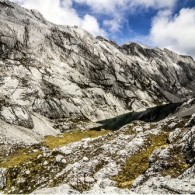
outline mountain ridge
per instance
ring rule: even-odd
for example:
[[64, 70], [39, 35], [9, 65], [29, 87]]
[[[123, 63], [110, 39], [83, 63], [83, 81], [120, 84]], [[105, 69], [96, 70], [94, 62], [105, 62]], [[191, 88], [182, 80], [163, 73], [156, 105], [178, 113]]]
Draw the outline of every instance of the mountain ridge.
[[4, 193], [60, 193], [91, 194], [95, 192], [104, 193], [194, 193], [194, 151], [194, 140], [195, 74], [195, 62], [192, 57], [179, 55], [167, 49], [151, 48], [132, 42], [119, 46], [114, 42], [99, 36], [95, 37], [83, 30], [76, 27], [57, 25], [48, 22], [37, 10], [28, 10], [6, 0], [0, 0], [0, 142], [0, 189]]
[[190, 57], [177, 55], [177, 54], [166, 49], [153, 49], [134, 43], [128, 43], [119, 47], [113, 42], [101, 37], [95, 38], [87, 32], [76, 27], [56, 25], [46, 21], [40, 13], [34, 10], [27, 10], [10, 1], [1, 0], [0, 24], [2, 27], [0, 30], [0, 62], [1, 76], [0, 93], [1, 105], [0, 118], [9, 123], [33, 129], [33, 123], [31, 114], [36, 113], [53, 120], [61, 118], [73, 118], [86, 119], [94, 121], [102, 120], [114, 117], [130, 111], [136, 111], [164, 103], [184, 101], [194, 97], [194, 89], [195, 61]]
[[[7, 63], [12, 64], [12, 57], [19, 67], [24, 65], [25, 69], [35, 67], [33, 71], [38, 73], [32, 75], [26, 70], [23, 75], [27, 74], [26, 80], [28, 76], [39, 80], [45, 73], [52, 76], [53, 72], [59, 74], [59, 69], [64, 74], [60, 75], [67, 80], [64, 84], [68, 86], [68, 83], [76, 88], [75, 90], [79, 91], [77, 95], [82, 96], [82, 87], [84, 87], [95, 90], [96, 87], [101, 87], [103, 96], [111, 96], [116, 105], [110, 102], [105, 102], [101, 105], [108, 107], [107, 104], [112, 104], [104, 112], [110, 117], [125, 112], [127, 107], [129, 110], [154, 105], [159, 101], [159, 103], [165, 102], [178, 101], [188, 96], [194, 92], [186, 86], [194, 85], [193, 80], [193, 74], [195, 70], [195, 64], [192, 58], [180, 56], [167, 50], [152, 49], [148, 49], [134, 43], [132, 44], [124, 45], [118, 49], [107, 40], [100, 40], [95, 38], [87, 32], [74, 27], [62, 26], [52, 24], [43, 20], [42, 16], [36, 12], [36, 17], [33, 15], [35, 11], [26, 10], [10, 2], [1, 0], [1, 5], [6, 2], [10, 6], [14, 6], [8, 10], [4, 7], [1, 12], [1, 17], [5, 14], [6, 20], [1, 19], [1, 24], [3, 27], [1, 31], [1, 58], [5, 60], [0, 64]], [[48, 85], [53, 86], [58, 96], [63, 96], [60, 88], [53, 83], [44, 78], [40, 88], [37, 91], [39, 96], [48, 97], [57, 108], [59, 104], [52, 101], [52, 93], [48, 89]], [[42, 112], [39, 104], [35, 100], [32, 106], [32, 99], [29, 105], [30, 109], [53, 118], [57, 116], [50, 116], [47, 110]], [[88, 118], [94, 120], [97, 114], [100, 120], [102, 115], [95, 112], [91, 118], [83, 111], [87, 108], [81, 108], [81, 113], [77, 113], [80, 111], [75, 111], [75, 115], [83, 115]], [[8, 21], [16, 23], [16, 17], [20, 24], [12, 24], [12, 31], [10, 29]], [[187, 74], [183, 71], [187, 63], [189, 64]], [[38, 99], [44, 104], [49, 105], [43, 101], [42, 97]], [[16, 14], [14, 18], [7, 13]], [[64, 115], [68, 118], [68, 114], [62, 111]], [[70, 74], [68, 74], [63, 69], [69, 70]], [[42, 68], [41, 74], [37, 67]], [[2, 36], [6, 31], [7, 37]], [[71, 74], [74, 69], [75, 75]], [[98, 97], [98, 92], [94, 92]], [[18, 103], [15, 99], [13, 103]], [[157, 79], [160, 75], [161, 80]], [[73, 103], [68, 102], [74, 107]], [[159, 90], [162, 95], [159, 96]], [[118, 111], [114, 109], [115, 105]], [[81, 82], [78, 77], [82, 78]], [[100, 98], [102, 102], [104, 98]], [[43, 93], [46, 89], [46, 94]], [[183, 91], [180, 94], [179, 90]], [[94, 105], [89, 106], [94, 108]], [[85, 100], [80, 106], [84, 104]], [[69, 93], [71, 99], [73, 99]]]

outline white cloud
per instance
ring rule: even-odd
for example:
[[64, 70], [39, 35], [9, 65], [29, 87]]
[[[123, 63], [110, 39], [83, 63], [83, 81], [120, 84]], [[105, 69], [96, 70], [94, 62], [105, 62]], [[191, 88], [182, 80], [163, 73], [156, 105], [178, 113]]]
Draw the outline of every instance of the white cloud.
[[[59, 24], [76, 25], [88, 31], [94, 35], [99, 35], [106, 36], [106, 31], [112, 33], [119, 32], [122, 26], [125, 19], [126, 12], [132, 12], [136, 10], [136, 8], [143, 8], [147, 9], [147, 8], [151, 7], [155, 9], [168, 8], [172, 8], [175, 4], [177, 0], [162, 0], [164, 1], [156, 0], [11, 0], [14, 2], [18, 3], [24, 7], [30, 9], [35, 9], [41, 12], [47, 20], [51, 21], [51, 22]], [[73, 3], [77, 3], [82, 5], [86, 5], [90, 7], [92, 12], [95, 12], [101, 14], [106, 14], [109, 18], [105, 19], [102, 23], [104, 27], [100, 27], [100, 25], [95, 17], [86, 13], [86, 14], [83, 18], [79, 17], [78, 10], [73, 9]]]
[[123, 16], [120, 16], [122, 15], [116, 13], [113, 17], [114, 18], [107, 20], [109, 19], [105, 19], [103, 22], [104, 27], [106, 27], [110, 33], [112, 33], [119, 32], [122, 27], [122, 23], [125, 21]]
[[139, 35], [135, 36], [132, 40], [131, 38], [131, 42], [135, 42], [146, 46], [154, 47], [156, 46], [152, 43], [154, 42], [151, 42], [150, 37], [147, 35]]
[[96, 11], [104, 13], [107, 12], [105, 13], [110, 13], [115, 11], [116, 9], [117, 8], [122, 7], [130, 0], [74, 0], [74, 2], [81, 4], [85, 4], [92, 8], [95, 12]]
[[178, 15], [176, 15], [172, 16], [170, 11], [160, 11], [153, 21], [151, 30], [150, 35], [150, 40], [156, 45], [160, 47], [164, 47], [173, 50], [182, 54], [188, 54], [194, 57], [195, 57], [195, 8], [185, 8], [181, 9]]
[[84, 20], [82, 22], [82, 28], [95, 35], [99, 35], [106, 36], [106, 32], [100, 28], [99, 24], [98, 23], [97, 19], [87, 14], [87, 15], [84, 16]]
[[85, 4], [91, 7], [93, 10], [103, 12], [107, 12], [107, 13], [111, 12], [115, 12], [117, 8], [128, 9], [134, 7], [150, 8], [149, 7], [156, 9], [165, 8], [172, 8], [176, 4], [177, 0], [162, 0], [164, 1], [156, 0], [73, 0], [74, 2], [82, 4]]
[[116, 19], [113, 19], [109, 20], [104, 20], [103, 22], [104, 26], [108, 28], [110, 30], [108, 31], [115, 32], [119, 31], [120, 27], [120, 21], [119, 21]]
[[18, 3], [24, 7], [30, 9], [35, 9], [41, 12], [47, 20], [57, 24], [68, 25], [76, 25], [88, 31], [94, 35], [96, 36], [99, 35], [106, 36], [106, 32], [102, 29], [101, 29], [99, 24], [98, 23], [97, 19], [92, 16], [87, 14], [83, 18], [79, 17], [79, 16], [76, 10], [72, 8], [72, 5], [73, 1], [71, 0], [62, 0], [64, 1], [56, 0], [11, 0], [14, 2]]
[[84, 4], [88, 6], [92, 9], [92, 11], [109, 15], [111, 19], [106, 19], [103, 23], [104, 27], [109, 31], [112, 32], [116, 32], [120, 31], [121, 26], [124, 20], [126, 14], [124, 13], [129, 12], [134, 12], [138, 9], [136, 8], [145, 9], [151, 8], [156, 9], [160, 9], [165, 8], [172, 9], [176, 3], [178, 1], [176, 0], [162, 0], [164, 1], [156, 0], [72, 0], [75, 2], [80, 4]]
[[136, 7], [151, 8], [160, 9], [164, 8], [168, 8], [170, 9], [174, 7], [177, 1], [178, 0], [130, 0], [129, 2], [131, 7]]
[[[126, 20], [126, 14], [129, 12], [134, 12], [141, 9], [146, 9], [151, 8], [159, 10], [158, 15], [154, 19], [152, 23], [150, 34], [147, 36], [138, 36], [134, 38], [134, 40], [140, 42], [160, 47], [165, 47], [176, 51], [180, 53], [187, 54], [191, 55], [195, 57], [195, 8], [187, 9], [188, 8], [183, 8], [178, 15], [172, 16], [174, 7], [178, 0], [162, 0], [164, 1], [156, 0], [11, 0], [19, 3], [23, 6], [30, 9], [36, 9], [40, 11], [45, 17], [45, 18], [54, 23], [61, 24], [76, 25], [88, 31], [94, 35], [99, 35], [106, 36], [108, 33], [110, 37], [114, 37], [116, 32], [120, 32]], [[80, 17], [78, 13], [80, 11], [73, 8], [73, 3], [89, 6], [91, 13], [90, 12], [82, 17]], [[99, 21], [95, 17], [91, 15], [94, 12], [100, 14], [107, 15], [106, 19], [101, 19], [102, 25], [101, 27]], [[129, 33], [131, 33], [132, 29], [129, 29]]]

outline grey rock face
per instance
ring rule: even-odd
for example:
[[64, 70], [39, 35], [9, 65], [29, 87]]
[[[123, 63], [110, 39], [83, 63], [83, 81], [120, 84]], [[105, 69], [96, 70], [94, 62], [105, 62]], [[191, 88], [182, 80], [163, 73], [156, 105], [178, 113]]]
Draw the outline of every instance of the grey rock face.
[[6, 179], [5, 172], [6, 174], [6, 169], [0, 168], [0, 190], [2, 190], [6, 185]]
[[[194, 193], [194, 181], [195, 143], [194, 134], [194, 115], [187, 124], [188, 119], [179, 117], [190, 117], [195, 111], [195, 102], [193, 98], [195, 93], [195, 62], [191, 57], [178, 55], [166, 49], [162, 50], [157, 48], [153, 49], [134, 43], [130, 43], [120, 46], [101, 37], [94, 37], [85, 31], [74, 27], [55, 25], [45, 20], [41, 14], [34, 10], [27, 10], [6, 0], [0, 0], [0, 135], [0, 153], [4, 155], [0, 160], [1, 165], [7, 169], [0, 168], [0, 190], [6, 193], [57, 193], [74, 194], [115, 193], [121, 194], [138, 193]], [[56, 135], [67, 130], [83, 130], [102, 128], [118, 130], [96, 138], [85, 138], [66, 145], [61, 145], [50, 148], [39, 141], [46, 135]], [[24, 143], [24, 154], [28, 158], [14, 165], [14, 158], [9, 161], [8, 147], [14, 144], [21, 147]], [[134, 166], [131, 160], [133, 156], [139, 166], [135, 167], [133, 178], [128, 178], [126, 164], [126, 160], [130, 161], [128, 166]], [[55, 137], [57, 143], [66, 138], [65, 134]], [[107, 124], [100, 125], [91, 121], [104, 120]], [[120, 189], [115, 186], [120, 184], [123, 187], [127, 186], [131, 189]], [[6, 176], [11, 183], [6, 186]], [[162, 106], [142, 110], [155, 105]], [[170, 112], [175, 115], [171, 119]], [[119, 180], [124, 177], [127, 177], [124, 181]], [[170, 105], [161, 105], [170, 102]], [[27, 147], [28, 143], [33, 145]]]
[[34, 127], [33, 121], [31, 116], [26, 110], [19, 106], [15, 105], [6, 105], [4, 106], [0, 106], [0, 118], [8, 123], [25, 127], [31, 129]]
[[[0, 70], [1, 74], [0, 81], [0, 91], [1, 107], [5, 108], [3, 100], [9, 101], [10, 105], [18, 105], [22, 110], [22, 112], [26, 114], [32, 111], [53, 119], [66, 117], [81, 118], [86, 118], [94, 121], [112, 117], [126, 112], [130, 110], [134, 110], [166, 102], [174, 102], [186, 99], [194, 95], [194, 88], [195, 62], [191, 57], [181, 56], [167, 50], [151, 49], [144, 46], [133, 43], [127, 44], [120, 47], [113, 43], [100, 37], [95, 38], [87, 32], [77, 28], [66, 26], [55, 25], [46, 21], [40, 13], [34, 10], [27, 10], [13, 3], [4, 0], [0, 0]], [[3, 115], [5, 121], [31, 128], [33, 128], [28, 116], [28, 123], [12, 121], [7, 116]]]
[[195, 124], [195, 115], [194, 113], [188, 122], [187, 122], [185, 126], [188, 127], [193, 127]]
[[188, 162], [188, 163], [193, 164], [195, 163], [195, 128], [193, 127], [190, 132], [186, 135], [184, 139], [186, 139], [187, 140], [185, 145], [183, 149], [184, 153], [185, 153], [185, 157]]

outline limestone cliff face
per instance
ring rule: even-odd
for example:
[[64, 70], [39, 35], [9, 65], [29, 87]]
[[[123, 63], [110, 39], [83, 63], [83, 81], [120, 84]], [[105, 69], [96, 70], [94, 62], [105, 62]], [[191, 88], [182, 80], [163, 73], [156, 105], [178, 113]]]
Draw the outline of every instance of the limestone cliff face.
[[181, 56], [166, 49], [153, 49], [134, 43], [129, 43], [119, 46], [113, 42], [100, 37], [94, 37], [85, 31], [75, 27], [55, 25], [45, 20], [41, 14], [34, 10], [27, 10], [6, 0], [0, 0], [0, 193], [17, 194], [25, 193], [42, 194], [46, 193], [53, 194], [114, 194], [170, 194], [174, 193], [185, 194], [193, 194], [195, 190], [195, 100], [195, 61], [190, 56]]
[[119, 46], [101, 37], [94, 37], [85, 31], [75, 27], [55, 25], [45, 20], [43, 16], [38, 12], [34, 10], [27, 10], [15, 4], [5, 0], [0, 0], [0, 112], [0, 118], [8, 122], [30, 128], [33, 128], [33, 123], [31, 117], [31, 113], [38, 113], [48, 118], [55, 119], [66, 117], [67, 118], [86, 118], [94, 121], [112, 117], [133, 110], [161, 104], [164, 102], [176, 102], [187, 99], [193, 96], [194, 92], [195, 62], [191, 57], [178, 55], [168, 50], [153, 49], [134, 43], [129, 43], [122, 46]]

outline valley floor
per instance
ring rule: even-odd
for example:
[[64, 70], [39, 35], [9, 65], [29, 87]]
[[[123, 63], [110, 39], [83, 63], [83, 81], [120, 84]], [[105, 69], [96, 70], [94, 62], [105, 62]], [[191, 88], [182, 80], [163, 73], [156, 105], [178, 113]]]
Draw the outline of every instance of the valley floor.
[[175, 117], [171, 117], [163, 120], [157, 123], [148, 123], [136, 121], [123, 127], [117, 131], [101, 130], [103, 131], [81, 130], [70, 132], [66, 132], [57, 136], [49, 136], [44, 139], [42, 143], [20, 148], [5, 158], [0, 160], [0, 187], [3, 193], [26, 193], [41, 194], [48, 193], [52, 194], [57, 193], [72, 194], [92, 194], [96, 193], [101, 194], [105, 193], [107, 194], [116, 193], [120, 194], [133, 193], [195, 193], [195, 176], [193, 136], [195, 129], [185, 126], [188, 119], [184, 118], [182, 119]]

